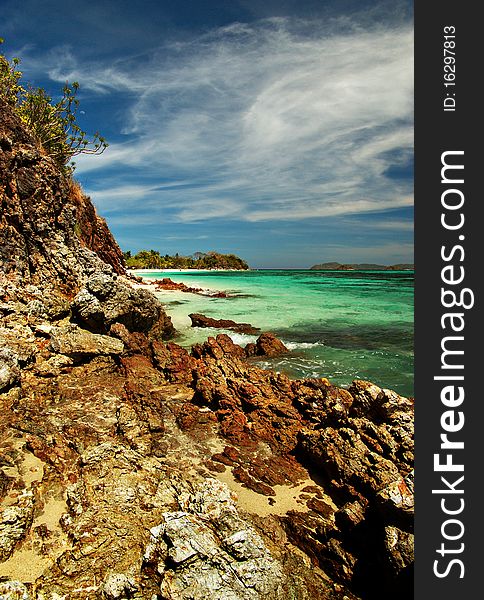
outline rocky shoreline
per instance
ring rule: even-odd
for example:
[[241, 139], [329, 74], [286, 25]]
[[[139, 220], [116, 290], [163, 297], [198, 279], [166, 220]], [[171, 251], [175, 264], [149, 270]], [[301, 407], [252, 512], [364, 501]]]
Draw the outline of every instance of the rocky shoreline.
[[134, 286], [123, 274], [122, 256], [105, 223], [97, 217], [89, 199], [60, 174], [48, 157], [43, 155], [7, 107], [0, 107], [0, 179], [1, 185], [0, 280], [0, 597], [46, 600], [117, 599], [347, 599], [412, 598], [413, 532], [413, 402], [369, 382], [355, 381], [347, 391], [323, 379], [294, 380], [250, 364], [249, 356], [278, 350], [277, 339], [264, 332], [250, 349], [238, 346], [222, 333], [187, 351], [172, 341], [175, 331], [161, 305], [149, 291]]

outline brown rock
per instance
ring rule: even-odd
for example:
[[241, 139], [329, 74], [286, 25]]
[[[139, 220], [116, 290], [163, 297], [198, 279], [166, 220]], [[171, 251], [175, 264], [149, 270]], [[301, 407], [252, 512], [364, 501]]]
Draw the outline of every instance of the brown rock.
[[182, 382], [190, 384], [193, 380], [193, 371], [196, 365], [196, 360], [189, 354], [187, 350], [176, 344], [171, 342], [166, 345], [170, 358], [165, 367], [164, 366], [164, 371], [169, 381], [176, 382]]
[[234, 461], [222, 453], [215, 453], [211, 458], [212, 460], [223, 464], [227, 466], [232, 466], [234, 463]]
[[4, 273], [15, 277], [25, 285], [30, 283], [48, 288], [56, 287], [67, 294], [75, 294], [80, 287], [82, 278], [96, 269], [107, 272], [124, 272], [119, 248], [105, 225], [99, 218], [89, 199], [78, 192], [69, 179], [62, 174], [53, 160], [38, 148], [34, 140], [23, 127], [18, 117], [1, 100], [0, 111], [0, 138], [2, 142], [0, 154], [0, 202], [2, 209], [0, 216], [0, 260]]
[[119, 323], [125, 326], [128, 331], [146, 333], [152, 339], [167, 339], [173, 336], [175, 331], [170, 319], [166, 314], [158, 300], [146, 289], [134, 289], [111, 275], [97, 272], [88, 277], [85, 285], [76, 296], [71, 305], [74, 320], [85, 328], [97, 333], [107, 333], [112, 324]]
[[395, 572], [398, 573], [410, 565], [414, 563], [414, 538], [413, 534], [401, 530], [392, 526], [387, 526], [385, 529], [385, 545], [391, 565]]
[[197, 358], [201, 358], [204, 356], [211, 356], [219, 359], [225, 356], [235, 356], [241, 358], [245, 357], [245, 352], [243, 348], [233, 342], [229, 335], [223, 334], [218, 334], [216, 338], [210, 337], [202, 344], [195, 344], [192, 348], [192, 355]]
[[282, 342], [273, 334], [269, 332], [267, 332], [260, 335], [256, 342], [257, 351], [257, 355], [262, 356], [266, 356], [270, 357], [277, 356], [284, 353], [288, 353], [288, 350]]
[[121, 340], [104, 335], [94, 334], [84, 330], [74, 325], [70, 325], [65, 327], [56, 327], [51, 330], [50, 348], [55, 352], [74, 358], [80, 358], [88, 356], [105, 355], [120, 355], [124, 350], [124, 345]]
[[274, 490], [269, 486], [257, 480], [252, 477], [241, 467], [235, 467], [232, 472], [235, 478], [239, 481], [246, 487], [260, 494], [267, 496], [275, 496], [276, 494]]
[[258, 355], [257, 354], [257, 346], [255, 343], [249, 342], [245, 347], [245, 353], [246, 357], [250, 357]]
[[334, 509], [324, 501], [316, 498], [312, 498], [306, 503], [309, 509], [318, 513], [325, 517], [330, 517], [334, 513]]
[[[119, 339], [124, 343], [125, 351], [144, 355], [148, 357], [152, 357], [152, 348], [147, 337], [139, 332], [129, 332], [123, 324], [119, 323], [114, 323], [110, 328], [109, 333], [110, 335]], [[158, 343], [157, 341], [152, 343]]]
[[105, 219], [99, 216], [90, 198], [83, 193], [79, 185], [75, 181], [70, 181], [70, 198], [76, 207], [75, 217], [76, 219], [76, 229], [79, 233], [79, 238], [81, 245], [93, 251], [100, 257], [102, 261], [112, 266], [115, 272], [121, 275], [125, 274], [125, 267], [123, 254], [108, 227]]
[[247, 323], [238, 323], [232, 320], [224, 319], [214, 319], [198, 313], [193, 313], [188, 315], [192, 322], [192, 327], [212, 328], [227, 329], [239, 333], [256, 334], [261, 330]]
[[226, 292], [220, 291], [212, 291], [206, 290], [199, 288], [188, 286], [184, 283], [177, 283], [173, 281], [169, 278], [164, 278], [161, 280], [156, 280], [152, 283], [159, 289], [166, 290], [173, 290], [202, 295], [209, 296], [215, 298], [228, 298], [229, 296]]

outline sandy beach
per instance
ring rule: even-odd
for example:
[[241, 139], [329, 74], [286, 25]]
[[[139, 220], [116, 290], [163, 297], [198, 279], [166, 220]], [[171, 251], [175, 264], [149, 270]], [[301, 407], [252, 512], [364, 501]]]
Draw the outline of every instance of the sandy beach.
[[237, 269], [127, 269], [127, 273], [133, 275], [137, 275], [155, 273], [186, 273], [209, 272], [215, 271], [222, 272], [237, 272]]

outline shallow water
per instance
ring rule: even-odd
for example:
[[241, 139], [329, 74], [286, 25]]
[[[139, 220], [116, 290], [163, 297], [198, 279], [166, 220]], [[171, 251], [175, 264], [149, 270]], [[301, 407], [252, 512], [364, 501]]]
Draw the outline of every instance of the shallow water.
[[[327, 377], [338, 385], [347, 386], [354, 378], [369, 379], [382, 386], [391, 388], [404, 395], [413, 395], [413, 272], [376, 272], [259, 270], [244, 272], [227, 272], [151, 273], [145, 276], [151, 278], [169, 277], [175, 281], [198, 287], [222, 290], [235, 295], [231, 298], [213, 298], [178, 292], [162, 292], [159, 296], [180, 332], [179, 344], [187, 346], [204, 339], [214, 331], [190, 327], [189, 312], [199, 312], [211, 317], [232, 319], [239, 322], [248, 322], [264, 331], [272, 331], [280, 337], [292, 352], [288, 355], [262, 363], [267, 366], [283, 371], [292, 377]], [[229, 333], [234, 341], [245, 344], [256, 337]]]

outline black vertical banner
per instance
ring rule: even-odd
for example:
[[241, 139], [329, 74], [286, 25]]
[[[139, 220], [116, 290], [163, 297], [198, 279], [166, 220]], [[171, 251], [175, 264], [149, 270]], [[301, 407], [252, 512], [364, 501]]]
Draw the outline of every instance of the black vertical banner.
[[417, 600], [435, 598], [440, 600], [476, 597], [484, 571], [482, 564], [483, 525], [481, 491], [484, 475], [483, 385], [484, 363], [482, 359], [482, 262], [484, 258], [484, 228], [482, 218], [483, 193], [478, 187], [478, 179], [484, 172], [482, 141], [482, 104], [478, 90], [482, 74], [482, 26], [476, 3], [444, 1], [434, 3], [421, 1], [415, 4], [415, 151], [416, 257], [415, 340], [416, 446], [415, 513], [415, 596]]

